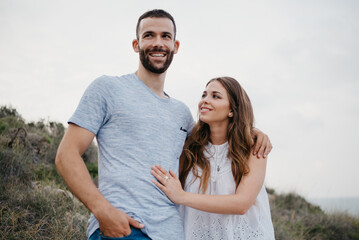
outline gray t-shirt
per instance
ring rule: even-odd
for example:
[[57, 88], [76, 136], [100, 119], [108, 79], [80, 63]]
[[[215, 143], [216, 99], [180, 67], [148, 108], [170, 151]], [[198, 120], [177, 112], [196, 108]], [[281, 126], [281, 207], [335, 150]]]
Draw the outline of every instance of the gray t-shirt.
[[[187, 106], [181, 102], [171, 98], [163, 99], [155, 94], [134, 74], [130, 74], [119, 77], [103, 76], [98, 78], [87, 88], [75, 112], [69, 121], [96, 134], [99, 152], [98, 164], [99, 190], [111, 204], [145, 225], [144, 231], [150, 238], [158, 240], [165, 239], [184, 239], [182, 221], [177, 206], [170, 201], [152, 182], [154, 178], [150, 173], [152, 165], [159, 164], [168, 170], [178, 171], [179, 159], [184, 142], [193, 125], [193, 118]], [[99, 226], [95, 217], [91, 214], [87, 235], [90, 236]]]

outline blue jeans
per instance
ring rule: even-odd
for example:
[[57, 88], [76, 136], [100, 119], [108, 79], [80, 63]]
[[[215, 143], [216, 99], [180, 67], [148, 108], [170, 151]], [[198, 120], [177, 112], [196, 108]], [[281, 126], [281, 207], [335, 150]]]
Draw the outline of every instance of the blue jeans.
[[151, 240], [150, 238], [139, 229], [130, 226], [131, 228], [131, 234], [127, 236], [118, 238], [107, 237], [101, 234], [101, 233], [100, 229], [98, 229], [90, 236], [89, 240], [100, 240], [104, 239], [113, 240]]

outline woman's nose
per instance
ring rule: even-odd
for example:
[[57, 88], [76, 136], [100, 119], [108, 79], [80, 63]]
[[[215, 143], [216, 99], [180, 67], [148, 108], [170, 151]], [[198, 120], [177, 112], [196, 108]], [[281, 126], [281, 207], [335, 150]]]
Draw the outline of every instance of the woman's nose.
[[203, 99], [206, 103], [210, 102], [210, 95], [206, 95]]
[[205, 97], [201, 99], [201, 103], [204, 104], [208, 104], [209, 102], [209, 101], [208, 97]]

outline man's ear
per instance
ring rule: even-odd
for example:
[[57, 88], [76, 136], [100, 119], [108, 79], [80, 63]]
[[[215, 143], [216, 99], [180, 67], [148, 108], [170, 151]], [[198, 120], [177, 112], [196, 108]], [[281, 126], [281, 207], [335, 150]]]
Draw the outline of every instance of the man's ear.
[[178, 51], [180, 44], [181, 43], [177, 40], [175, 40], [174, 45], [174, 53], [176, 54]]
[[138, 53], [139, 51], [139, 44], [138, 39], [134, 39], [132, 42], [132, 46], [135, 52]]

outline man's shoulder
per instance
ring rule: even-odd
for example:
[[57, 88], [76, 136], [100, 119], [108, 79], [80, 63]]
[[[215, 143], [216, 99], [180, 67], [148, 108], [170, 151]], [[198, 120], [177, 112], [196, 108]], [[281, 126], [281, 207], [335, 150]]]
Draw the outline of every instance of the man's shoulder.
[[173, 103], [173, 104], [177, 105], [177, 106], [182, 108], [187, 109], [189, 110], [188, 106], [183, 102], [182, 101], [175, 98], [171, 97], [171, 99]]
[[127, 75], [117, 76], [103, 75], [94, 79], [90, 85], [91, 87], [95, 88], [106, 89], [110, 89], [108, 90], [115, 88], [120, 87], [127, 84], [132, 81], [133, 82], [134, 77], [133, 75], [135, 74], [125, 74]]
[[182, 113], [181, 116], [189, 120], [189, 121], [193, 121], [192, 115], [190, 110], [188, 106], [183, 102], [177, 99], [173, 98], [172, 97], [172, 101], [175, 107], [174, 108], [176, 112], [180, 112]]
[[133, 79], [134, 78], [134, 74], [125, 74], [127, 75], [115, 76], [107, 75], [103, 75], [95, 79], [94, 82], [99, 83], [107, 84], [112, 83], [120, 83], [124, 81], [128, 81]]

